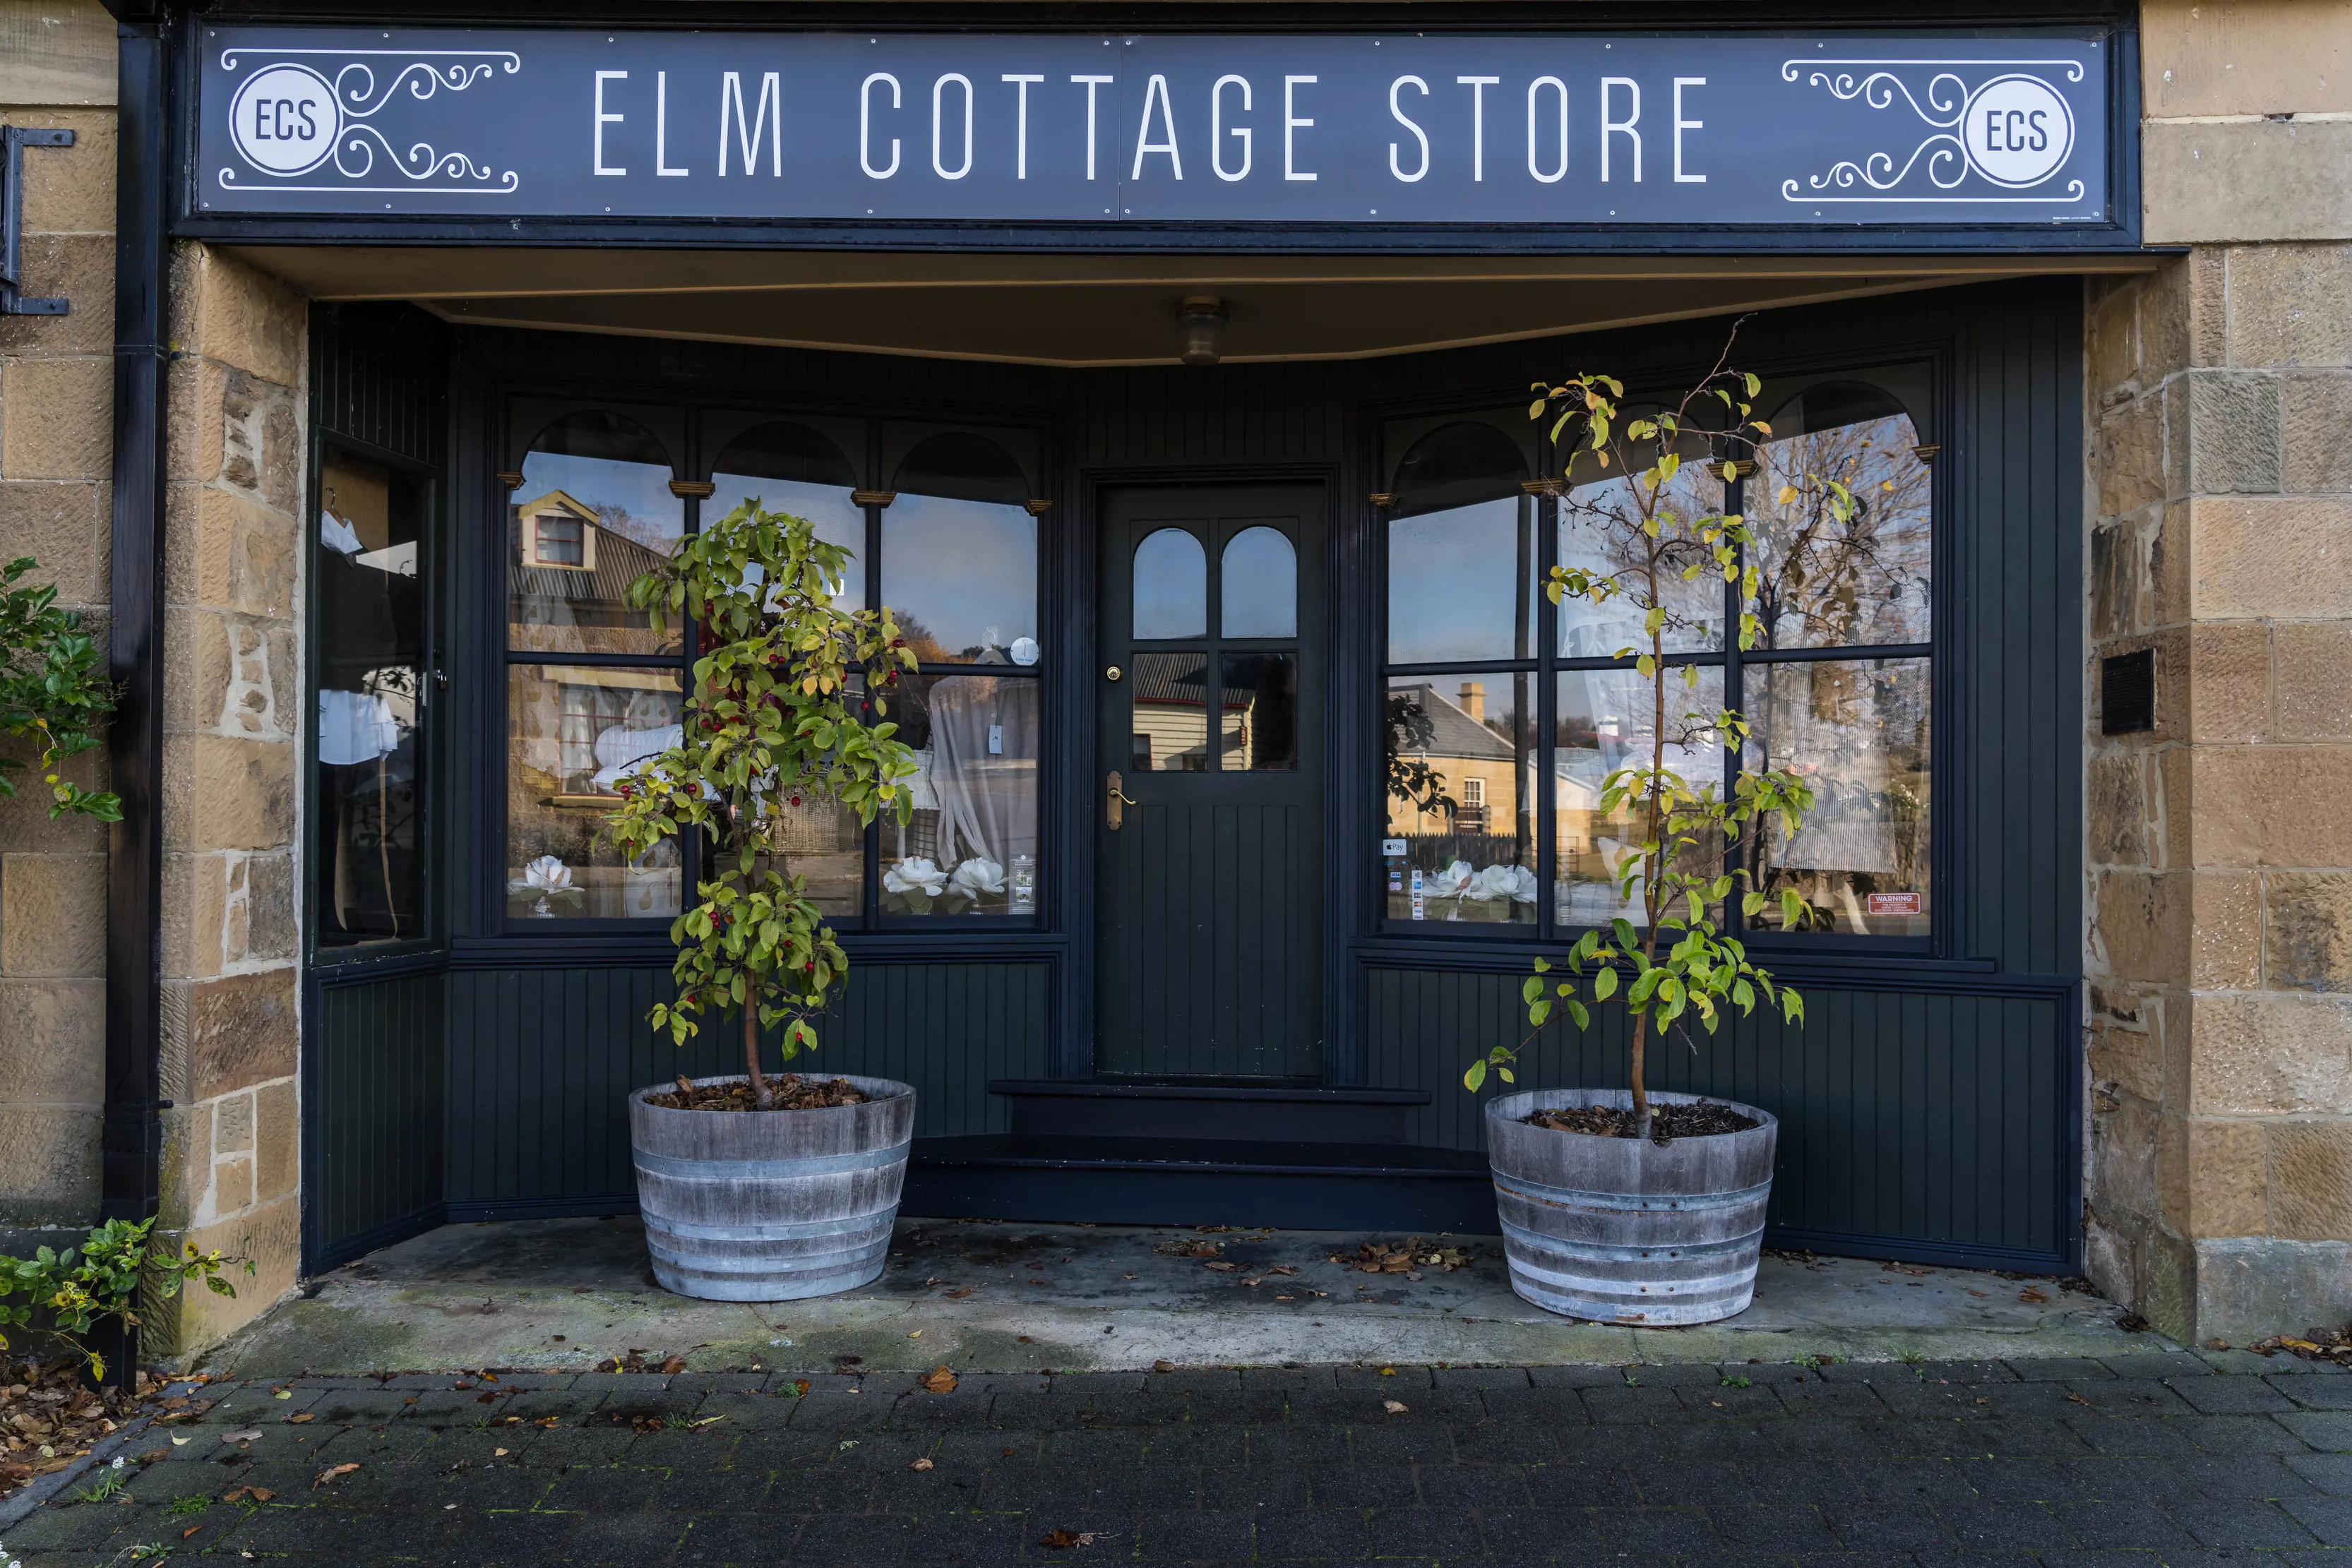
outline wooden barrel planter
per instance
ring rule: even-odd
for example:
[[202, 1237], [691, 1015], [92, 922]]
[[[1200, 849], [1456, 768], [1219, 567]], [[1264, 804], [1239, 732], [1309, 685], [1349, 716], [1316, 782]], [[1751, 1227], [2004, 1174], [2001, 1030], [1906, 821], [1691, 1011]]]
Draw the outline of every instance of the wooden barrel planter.
[[[1657, 1143], [1556, 1131], [1524, 1121], [1533, 1111], [1583, 1106], [1630, 1107], [1626, 1091], [1557, 1090], [1517, 1093], [1489, 1102], [1486, 1113], [1492, 1173], [1512, 1284], [1518, 1296], [1549, 1311], [1588, 1321], [1675, 1326], [1714, 1322], [1744, 1311], [1751, 1302], [1775, 1156], [1778, 1120], [1753, 1107], [1720, 1101], [1759, 1124], [1748, 1131]], [[1701, 1096], [1653, 1092], [1652, 1103], [1696, 1103]]]
[[[883, 1270], [899, 1202], [914, 1123], [914, 1087], [890, 1080], [842, 1075], [870, 1098], [856, 1105], [761, 1113], [678, 1110], [650, 1104], [646, 1097], [674, 1087], [661, 1083], [633, 1092], [629, 1102], [632, 1149], [643, 1218], [656, 1280], [667, 1291], [699, 1299], [758, 1301], [793, 1300], [849, 1291], [872, 1281]], [[698, 1083], [733, 1082], [736, 1076], [695, 1080]]]

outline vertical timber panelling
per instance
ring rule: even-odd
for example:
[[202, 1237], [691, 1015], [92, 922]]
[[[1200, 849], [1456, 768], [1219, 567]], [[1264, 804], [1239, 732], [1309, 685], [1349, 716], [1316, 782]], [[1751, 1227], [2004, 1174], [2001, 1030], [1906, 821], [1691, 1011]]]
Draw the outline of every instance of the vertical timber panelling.
[[[450, 976], [448, 1199], [456, 1214], [596, 1211], [634, 1200], [625, 1100], [629, 1092], [666, 1079], [740, 1071], [740, 1047], [725, 1021], [714, 1021], [683, 1050], [649, 1030], [645, 1014], [671, 989], [666, 969], [613, 968], [469, 970]], [[1048, 1071], [1048, 975], [1045, 964], [866, 962], [854, 966], [837, 1016], [819, 1020], [820, 1051], [791, 1064], [796, 1070], [893, 1077], [914, 1084], [919, 1092], [919, 1136], [1004, 1131], [1004, 1112], [985, 1088], [992, 1077], [1036, 1078]]]
[[[2062, 1115], [2061, 1003], [2050, 998], [1932, 996], [1806, 987], [1807, 1022], [1795, 1028], [1759, 1017], [1694, 1042], [1678, 1037], [1650, 1051], [1653, 1087], [1727, 1097], [1769, 1109], [1783, 1121], [1771, 1222], [1784, 1236], [1900, 1239], [2027, 1261], [2062, 1252], [2053, 1204]], [[1518, 977], [1379, 968], [1370, 972], [1370, 1067], [1376, 1084], [1432, 1091], [1435, 1103], [1415, 1113], [1414, 1142], [1448, 1148], [1483, 1148], [1483, 1097], [1466, 1092], [1460, 1071], [1491, 1045], [1518, 1042], [1527, 1033]], [[1612, 1008], [1597, 1013], [1591, 1031], [1548, 1029], [1517, 1070], [1522, 1087], [1624, 1084], [1624, 1014]]]
[[444, 977], [430, 973], [365, 984], [320, 987], [305, 1110], [314, 1123], [307, 1161], [306, 1241], [312, 1270], [331, 1264], [353, 1243], [410, 1222], [429, 1223], [443, 1198], [444, 1100]]

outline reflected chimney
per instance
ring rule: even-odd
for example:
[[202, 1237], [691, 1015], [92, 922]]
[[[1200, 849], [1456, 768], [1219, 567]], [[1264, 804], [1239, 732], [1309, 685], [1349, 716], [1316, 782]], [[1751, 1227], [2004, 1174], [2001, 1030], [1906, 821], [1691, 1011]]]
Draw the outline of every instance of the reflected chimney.
[[1485, 688], [1482, 682], [1465, 681], [1460, 686], [1460, 706], [1472, 720], [1481, 723], [1485, 722]]

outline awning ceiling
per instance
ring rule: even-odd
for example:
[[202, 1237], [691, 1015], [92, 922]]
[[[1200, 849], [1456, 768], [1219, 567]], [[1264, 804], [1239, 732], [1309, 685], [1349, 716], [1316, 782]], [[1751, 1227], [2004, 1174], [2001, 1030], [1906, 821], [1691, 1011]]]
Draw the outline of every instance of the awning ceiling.
[[1223, 353], [1231, 361], [1360, 358], [1993, 280], [2037, 273], [2144, 272], [2157, 258], [2133, 256], [1297, 256], [697, 250], [227, 246], [314, 299], [412, 299], [455, 322], [1070, 366], [1173, 363], [1182, 340], [1177, 315], [1187, 296], [1216, 296], [1229, 316]]

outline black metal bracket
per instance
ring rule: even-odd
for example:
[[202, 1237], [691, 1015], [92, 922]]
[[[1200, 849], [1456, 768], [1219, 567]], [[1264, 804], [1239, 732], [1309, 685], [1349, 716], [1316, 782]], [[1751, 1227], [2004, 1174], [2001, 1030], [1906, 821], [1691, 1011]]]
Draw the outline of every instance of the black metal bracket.
[[64, 148], [73, 145], [77, 135], [73, 130], [0, 126], [0, 152], [5, 152], [5, 169], [0, 169], [0, 315], [63, 316], [69, 312], [69, 301], [63, 298], [24, 297], [19, 291], [22, 283], [23, 183], [23, 150], [27, 147]]

